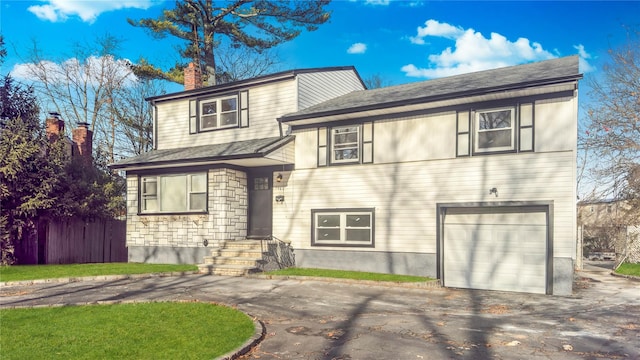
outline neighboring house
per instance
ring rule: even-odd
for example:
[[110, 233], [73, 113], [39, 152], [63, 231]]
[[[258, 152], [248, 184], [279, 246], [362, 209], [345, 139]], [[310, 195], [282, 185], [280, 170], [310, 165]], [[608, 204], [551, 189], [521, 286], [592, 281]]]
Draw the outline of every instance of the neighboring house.
[[610, 200], [606, 201], [582, 201], [578, 203], [577, 220], [582, 232], [582, 241], [586, 257], [590, 259], [608, 259], [613, 258], [618, 261], [640, 262], [640, 226], [638, 225], [637, 212], [633, 212], [635, 203], [627, 200]]
[[208, 244], [218, 241], [271, 236], [291, 242], [297, 266], [369, 271], [438, 277], [444, 286], [560, 294], [571, 294], [576, 250], [576, 162], [578, 65], [577, 56], [365, 91], [354, 68], [334, 68], [293, 71], [232, 83], [150, 98], [156, 110], [154, 151], [114, 164], [114, 168], [126, 170], [128, 185], [128, 241], [130, 261], [200, 262]]

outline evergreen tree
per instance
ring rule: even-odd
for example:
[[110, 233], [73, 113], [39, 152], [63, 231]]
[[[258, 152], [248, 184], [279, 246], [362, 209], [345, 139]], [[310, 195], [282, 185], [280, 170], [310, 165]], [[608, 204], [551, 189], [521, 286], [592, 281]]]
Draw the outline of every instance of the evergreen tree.
[[13, 263], [15, 259], [15, 245], [36, 228], [35, 220], [55, 204], [55, 198], [52, 196], [64, 167], [62, 150], [60, 144], [51, 147], [43, 133], [38, 118], [38, 107], [31, 89], [16, 85], [10, 77], [6, 76], [3, 80], [0, 91], [2, 128], [0, 134], [0, 206], [2, 210], [0, 217], [0, 234], [1, 260], [2, 264]]
[[[184, 40], [187, 45], [179, 50], [181, 57], [189, 60], [199, 66], [208, 85], [214, 85], [217, 81], [231, 77], [224, 74], [225, 69], [219, 69], [216, 54], [222, 41], [226, 41], [233, 47], [238, 48], [243, 47], [260, 52], [297, 37], [303, 29], [313, 31], [328, 20], [331, 14], [323, 9], [330, 0], [302, 1], [242, 0], [228, 1], [195, 0], [176, 1], [175, 9], [165, 10], [158, 19], [145, 18], [137, 21], [129, 19], [130, 24], [148, 29], [154, 37], [161, 38], [169, 35]], [[182, 70], [185, 64], [176, 64], [169, 72], [164, 72], [143, 59], [134, 69], [138, 76], [164, 79], [182, 83]]]
[[[45, 136], [42, 125], [38, 117], [39, 111], [33, 89], [16, 83], [10, 76], [4, 76], [0, 86], [0, 264], [11, 264], [17, 261], [19, 245], [35, 232], [38, 220], [43, 217], [60, 219], [64, 217], [77, 216], [84, 218], [113, 217], [122, 214], [124, 210], [123, 196], [125, 184], [122, 178], [109, 172], [103, 156], [99, 156], [101, 166], [87, 166], [83, 159], [71, 157], [69, 140], [62, 136], [52, 142]], [[2, 36], [0, 36], [0, 64], [4, 59], [5, 55]]]

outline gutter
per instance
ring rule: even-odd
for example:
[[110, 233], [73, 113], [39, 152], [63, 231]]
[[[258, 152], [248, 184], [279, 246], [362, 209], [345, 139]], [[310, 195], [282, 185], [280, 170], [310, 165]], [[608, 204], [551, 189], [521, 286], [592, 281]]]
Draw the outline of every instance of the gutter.
[[529, 87], [561, 84], [571, 81], [576, 81], [582, 78], [583, 74], [577, 74], [558, 78], [541, 80], [515, 84], [499, 86], [491, 88], [477, 89], [459, 92], [423, 97], [391, 101], [392, 102], [370, 104], [347, 108], [342, 108], [317, 112], [313, 112], [296, 115], [296, 114], [280, 116], [277, 121], [285, 123], [300, 120], [322, 117], [341, 115], [360, 112], [420, 104], [479, 95], [485, 95], [498, 92], [503, 92], [521, 89]]

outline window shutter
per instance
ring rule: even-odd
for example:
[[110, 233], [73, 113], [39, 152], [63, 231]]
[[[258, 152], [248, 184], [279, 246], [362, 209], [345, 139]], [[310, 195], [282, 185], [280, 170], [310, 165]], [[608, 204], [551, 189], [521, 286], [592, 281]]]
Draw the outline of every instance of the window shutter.
[[456, 153], [458, 157], [470, 156], [470, 111], [457, 112], [457, 130], [456, 149]]
[[373, 163], [373, 122], [365, 122], [363, 125], [362, 137], [363, 141], [362, 152], [362, 163]]
[[519, 152], [529, 152], [534, 151], [534, 109], [532, 103], [520, 104], [519, 139]]
[[193, 134], [197, 133], [197, 101], [195, 100], [190, 100], [189, 103], [189, 134]]
[[248, 91], [241, 91], [240, 94], [240, 102], [240, 127], [249, 127], [248, 101]]
[[327, 160], [328, 156], [327, 149], [327, 128], [323, 127], [318, 129], [318, 167], [322, 167], [327, 166]]

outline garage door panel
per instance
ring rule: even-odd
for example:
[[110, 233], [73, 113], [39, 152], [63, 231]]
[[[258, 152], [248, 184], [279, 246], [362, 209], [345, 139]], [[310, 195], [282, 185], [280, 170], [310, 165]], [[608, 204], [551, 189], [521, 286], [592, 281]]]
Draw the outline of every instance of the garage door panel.
[[468, 288], [545, 293], [546, 285], [547, 235], [547, 213], [523, 208], [509, 209], [500, 208], [484, 209], [472, 208], [474, 209], [456, 209], [447, 213], [444, 220], [443, 265], [444, 286]]

